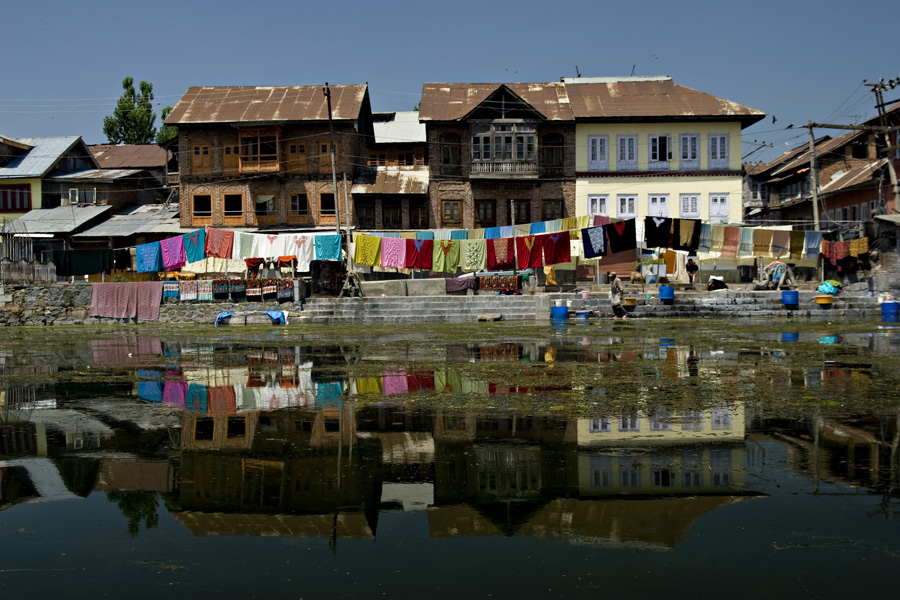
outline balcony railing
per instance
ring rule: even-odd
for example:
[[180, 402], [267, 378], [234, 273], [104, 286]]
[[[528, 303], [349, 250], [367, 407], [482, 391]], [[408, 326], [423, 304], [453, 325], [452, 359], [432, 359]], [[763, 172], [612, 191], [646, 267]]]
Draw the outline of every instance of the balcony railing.
[[471, 165], [470, 173], [474, 174], [485, 173], [515, 174], [536, 174], [538, 171], [537, 163], [533, 162], [505, 161], [491, 161], [487, 162], [473, 162]]
[[180, 182], [180, 172], [166, 172], [166, 186], [178, 186]]

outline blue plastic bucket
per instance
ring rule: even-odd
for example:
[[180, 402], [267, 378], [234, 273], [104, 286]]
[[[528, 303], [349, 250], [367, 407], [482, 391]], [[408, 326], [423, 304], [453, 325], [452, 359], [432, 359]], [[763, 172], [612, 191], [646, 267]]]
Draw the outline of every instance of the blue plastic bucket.
[[674, 287], [670, 286], [659, 286], [659, 298], [663, 304], [673, 304], [675, 295], [674, 294]]
[[591, 311], [587, 310], [578, 310], [580, 311], [576, 311], [576, 315], [577, 319], [581, 320], [585, 320], [589, 319]]
[[789, 309], [796, 309], [799, 304], [799, 291], [786, 290], [782, 292], [782, 302], [785, 307]]
[[799, 341], [800, 335], [799, 337], [799, 332], [783, 332], [780, 339], [784, 342], [794, 342]]
[[900, 322], [900, 302], [884, 302], [881, 304], [882, 318], [882, 322]]
[[564, 306], [553, 306], [550, 310], [550, 315], [551, 319], [568, 319], [568, 307]]

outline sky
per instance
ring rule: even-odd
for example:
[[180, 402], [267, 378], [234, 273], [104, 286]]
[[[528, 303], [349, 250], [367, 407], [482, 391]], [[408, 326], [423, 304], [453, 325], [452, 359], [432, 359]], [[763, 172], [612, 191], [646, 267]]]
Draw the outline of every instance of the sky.
[[[897, 36], [900, 3], [895, 0], [757, 0], [752, 2], [623, 0], [525, 2], [453, 0], [449, 1], [263, 0], [244, 2], [185, 0], [0, 0], [4, 56], [0, 64], [0, 134], [17, 138], [80, 135], [89, 144], [107, 143], [102, 130], [103, 117], [112, 114], [125, 76], [152, 83], [157, 111], [175, 104], [188, 87], [200, 85], [307, 85], [368, 83], [373, 111], [410, 111], [418, 104], [424, 82], [548, 82], [574, 76], [597, 77], [668, 75], [678, 84], [765, 111], [767, 118], [742, 132], [745, 161], [767, 161], [808, 139], [807, 122], [854, 124], [876, 115], [874, 94], [862, 82], [900, 77]], [[816, 135], [840, 135], [843, 131], [815, 129]], [[885, 100], [900, 99], [899, 88], [886, 93]]]

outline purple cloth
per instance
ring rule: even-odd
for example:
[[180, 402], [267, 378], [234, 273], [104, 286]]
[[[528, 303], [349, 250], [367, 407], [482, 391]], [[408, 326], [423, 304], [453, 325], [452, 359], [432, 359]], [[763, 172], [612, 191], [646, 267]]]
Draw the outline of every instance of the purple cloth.
[[446, 292], [454, 292], [469, 289], [475, 289], [477, 284], [477, 279], [474, 277], [463, 277], [461, 278], [446, 278]]
[[165, 239], [160, 242], [163, 263], [166, 271], [169, 271], [183, 267], [186, 263], [186, 258], [182, 235], [177, 237]]
[[164, 385], [163, 398], [163, 404], [167, 404], [184, 408], [186, 395], [188, 384], [187, 382], [167, 380]]
[[131, 285], [136, 286], [136, 312], [135, 317], [140, 320], [155, 321], [159, 320], [159, 312], [162, 299], [163, 286], [163, 282], [142, 282], [132, 283]]

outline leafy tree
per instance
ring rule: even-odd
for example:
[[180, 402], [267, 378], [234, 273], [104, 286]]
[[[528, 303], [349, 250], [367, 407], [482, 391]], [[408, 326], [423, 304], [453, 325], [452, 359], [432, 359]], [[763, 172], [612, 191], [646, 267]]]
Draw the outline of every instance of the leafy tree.
[[161, 124], [156, 136], [156, 144], [161, 145], [177, 136], [178, 132], [176, 126], [166, 126], [164, 122], [167, 117], [174, 107], [171, 106], [167, 106], [162, 109], [160, 118]]
[[129, 76], [123, 80], [122, 85], [124, 92], [119, 99], [112, 116], [105, 116], [103, 126], [103, 130], [111, 144], [143, 144], [152, 143], [156, 135], [154, 124], [156, 117], [153, 111], [152, 104], [153, 99], [152, 84], [144, 81], [140, 82], [140, 95], [135, 91], [133, 78]]

